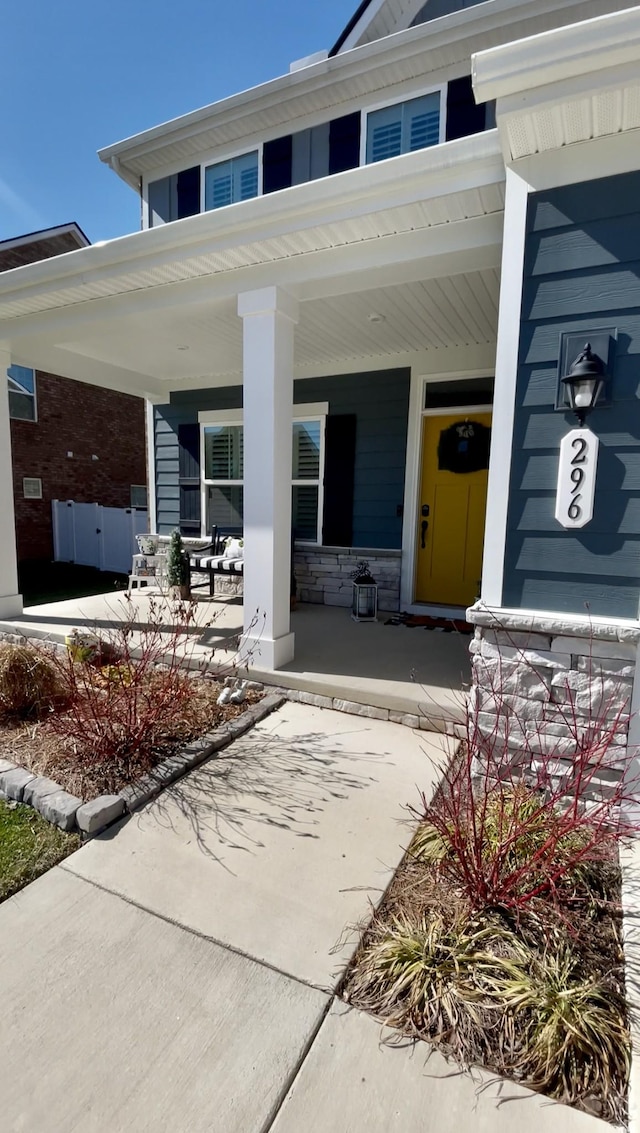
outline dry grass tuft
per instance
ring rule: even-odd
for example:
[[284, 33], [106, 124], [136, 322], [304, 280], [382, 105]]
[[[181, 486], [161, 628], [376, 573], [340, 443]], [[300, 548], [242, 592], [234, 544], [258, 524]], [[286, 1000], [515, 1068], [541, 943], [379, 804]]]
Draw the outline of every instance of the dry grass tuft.
[[66, 698], [64, 685], [55, 666], [45, 652], [26, 645], [7, 644], [0, 644], [0, 715], [22, 718], [40, 718], [63, 704]]

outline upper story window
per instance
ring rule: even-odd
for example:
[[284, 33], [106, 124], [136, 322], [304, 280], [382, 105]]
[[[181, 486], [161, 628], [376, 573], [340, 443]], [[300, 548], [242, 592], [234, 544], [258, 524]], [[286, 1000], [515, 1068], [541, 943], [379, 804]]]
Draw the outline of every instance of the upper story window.
[[441, 130], [441, 92], [437, 91], [427, 95], [372, 111], [367, 116], [366, 153], [366, 162], [369, 164], [438, 144], [440, 140]]
[[253, 150], [212, 164], [197, 166], [148, 184], [148, 225], [152, 226], [218, 208], [314, 180], [484, 131], [495, 126], [494, 105], [476, 105], [469, 73], [423, 94], [397, 102], [365, 108], [284, 136], [268, 140]]
[[205, 210], [211, 210], [256, 197], [259, 189], [258, 164], [258, 151], [254, 151], [205, 168]]
[[35, 422], [37, 418], [36, 411], [36, 387], [34, 370], [29, 368], [17, 365], [12, 365], [7, 369], [9, 392], [9, 414], [11, 418]]

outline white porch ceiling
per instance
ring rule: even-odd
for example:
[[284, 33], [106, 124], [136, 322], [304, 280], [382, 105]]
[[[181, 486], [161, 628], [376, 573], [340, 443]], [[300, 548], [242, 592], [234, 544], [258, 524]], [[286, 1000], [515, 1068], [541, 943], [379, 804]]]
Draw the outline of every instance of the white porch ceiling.
[[[394, 355], [436, 349], [494, 343], [496, 338], [499, 279], [497, 267], [480, 271], [302, 302], [295, 340], [296, 372], [311, 374], [330, 365], [386, 357], [392, 366]], [[240, 380], [242, 367], [242, 324], [230, 299], [212, 309], [209, 305], [166, 312], [155, 312], [119, 319], [116, 336], [108, 326], [80, 340], [64, 342], [63, 349], [88, 360], [106, 363], [150, 375], [174, 387], [182, 381], [201, 378], [204, 384], [226, 378]], [[369, 320], [372, 313], [379, 321]]]

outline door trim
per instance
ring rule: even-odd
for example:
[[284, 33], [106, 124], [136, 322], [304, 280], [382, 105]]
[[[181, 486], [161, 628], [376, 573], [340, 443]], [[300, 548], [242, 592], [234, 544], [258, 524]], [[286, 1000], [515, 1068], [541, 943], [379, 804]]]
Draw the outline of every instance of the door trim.
[[416, 602], [415, 595], [418, 515], [421, 480], [423, 418], [430, 415], [447, 415], [460, 412], [494, 412], [494, 406], [456, 406], [433, 409], [424, 409], [426, 387], [430, 382], [462, 380], [472, 378], [494, 378], [495, 370], [486, 368], [453, 372], [443, 372], [427, 375], [416, 373], [412, 370], [411, 378], [405, 474], [405, 487], [403, 516], [400, 607], [406, 612], [419, 614], [431, 609], [436, 613], [436, 607]]

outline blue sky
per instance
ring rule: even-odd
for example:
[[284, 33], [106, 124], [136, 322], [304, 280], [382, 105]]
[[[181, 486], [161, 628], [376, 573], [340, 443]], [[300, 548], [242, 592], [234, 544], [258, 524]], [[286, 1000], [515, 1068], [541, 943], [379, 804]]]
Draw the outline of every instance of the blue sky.
[[139, 204], [136, 194], [98, 160], [95, 150], [139, 131], [286, 72], [291, 61], [332, 45], [357, 6], [357, 0], [268, 0], [185, 0], [169, 3], [165, 0], [76, 0], [14, 0], [4, 5], [2, 21], [3, 59], [0, 74], [0, 240], [76, 219], [92, 241], [112, 238], [139, 228]]

